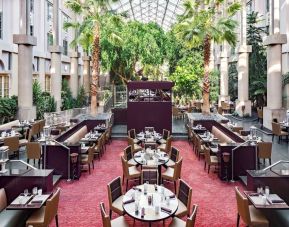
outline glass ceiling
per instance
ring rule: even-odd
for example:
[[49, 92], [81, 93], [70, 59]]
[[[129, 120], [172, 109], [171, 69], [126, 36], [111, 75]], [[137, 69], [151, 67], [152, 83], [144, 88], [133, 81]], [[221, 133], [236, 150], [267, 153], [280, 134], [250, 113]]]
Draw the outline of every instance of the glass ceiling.
[[183, 0], [120, 0], [116, 2], [110, 2], [109, 6], [112, 11], [116, 11], [118, 13], [126, 13], [129, 18], [133, 20], [137, 20], [145, 23], [154, 22], [158, 24], [166, 30], [169, 30], [172, 24], [175, 24], [177, 16], [182, 14], [185, 11], [182, 4]]

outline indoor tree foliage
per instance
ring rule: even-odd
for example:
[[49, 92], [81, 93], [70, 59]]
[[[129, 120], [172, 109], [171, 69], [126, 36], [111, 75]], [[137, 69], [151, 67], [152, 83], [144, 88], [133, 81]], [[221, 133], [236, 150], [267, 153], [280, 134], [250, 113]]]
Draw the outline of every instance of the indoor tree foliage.
[[229, 81], [228, 88], [229, 91], [228, 92], [231, 100], [234, 101], [237, 99], [238, 95], [238, 78], [237, 63], [235, 62], [229, 64], [228, 73], [228, 77]]
[[79, 34], [85, 34], [82, 36], [92, 38], [91, 46], [92, 52], [91, 50], [92, 56], [92, 67], [91, 90], [91, 112], [94, 116], [96, 114], [97, 102], [97, 93], [99, 81], [100, 67], [100, 37], [101, 39], [100, 33], [102, 28], [101, 24], [101, 20], [103, 16], [107, 11], [107, 6], [110, 0], [66, 0], [66, 6], [72, 10], [76, 15], [81, 15], [82, 19], [78, 30]]
[[170, 80], [174, 82], [175, 84], [173, 90], [174, 88], [174, 94], [178, 96], [184, 96], [187, 98], [191, 98], [193, 97], [198, 99], [201, 95], [201, 89], [200, 85], [201, 83], [201, 79], [200, 75], [204, 74], [203, 73], [203, 65], [202, 56], [199, 52], [195, 51], [193, 51], [190, 55], [184, 56], [181, 60], [180, 59], [176, 65], [174, 72], [169, 76]]
[[[204, 61], [203, 87], [202, 85], [203, 101], [203, 113], [210, 113], [210, 102], [209, 98], [210, 94], [210, 71], [209, 66], [211, 50], [211, 42], [221, 43], [225, 41], [229, 43], [231, 46], [235, 46], [237, 39], [235, 31], [238, 23], [233, 18], [236, 13], [240, 10], [241, 6], [237, 1], [225, 6], [225, 0], [208, 0], [204, 1], [190, 0], [186, 0], [184, 4], [185, 10], [184, 14], [181, 17], [179, 22], [176, 26], [176, 33], [179, 38], [183, 40], [188, 48], [203, 46], [204, 54], [203, 63]], [[223, 16], [220, 12], [226, 10], [226, 16]]]
[[17, 96], [12, 96], [11, 98], [7, 97], [0, 98], [0, 115], [1, 123], [9, 122], [10, 121], [16, 118], [17, 111], [18, 109], [18, 100]]
[[266, 102], [267, 82], [267, 68], [266, 49], [263, 45], [262, 35], [266, 34], [266, 31], [264, 27], [257, 26], [261, 19], [257, 12], [252, 12], [247, 15], [247, 25], [248, 23], [247, 32], [247, 38], [248, 44], [252, 46], [252, 51], [249, 56], [249, 88], [250, 100], [256, 103], [256, 107], [265, 106]]
[[69, 86], [69, 84], [67, 80], [63, 80], [62, 83], [62, 88], [61, 95], [62, 103], [61, 110], [65, 110], [72, 109], [76, 106], [76, 100], [73, 98], [71, 90]]

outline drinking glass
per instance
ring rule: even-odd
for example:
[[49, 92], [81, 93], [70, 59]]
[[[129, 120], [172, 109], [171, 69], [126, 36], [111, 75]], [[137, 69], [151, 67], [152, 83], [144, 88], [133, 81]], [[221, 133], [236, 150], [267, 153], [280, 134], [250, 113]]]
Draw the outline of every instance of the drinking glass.
[[38, 194], [38, 190], [37, 187], [34, 187], [32, 190], [33, 195], [37, 195]]
[[28, 196], [29, 192], [28, 189], [25, 189], [24, 192], [24, 196]]
[[42, 195], [42, 189], [39, 189], [38, 191], [38, 195]]
[[161, 194], [164, 194], [164, 187], [162, 183], [160, 188]]
[[265, 194], [268, 199], [270, 192], [270, 191], [268, 186], [266, 186], [265, 189]]
[[171, 205], [170, 204], [170, 200], [169, 196], [166, 196], [165, 198], [167, 206]]

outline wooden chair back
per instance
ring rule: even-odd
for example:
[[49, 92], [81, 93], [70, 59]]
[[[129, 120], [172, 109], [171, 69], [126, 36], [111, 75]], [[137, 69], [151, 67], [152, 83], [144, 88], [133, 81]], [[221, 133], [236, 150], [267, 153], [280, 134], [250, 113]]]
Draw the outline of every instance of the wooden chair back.
[[51, 198], [46, 201], [46, 207], [45, 211], [44, 220], [45, 226], [48, 226], [53, 219], [57, 214], [58, 212], [58, 208], [60, 193], [60, 188], [58, 188], [53, 194]]
[[169, 136], [166, 143], [165, 149], [167, 153], [169, 153], [171, 149], [172, 137], [173, 136]]
[[238, 213], [247, 226], [251, 225], [250, 224], [250, 218], [249, 207], [248, 200], [240, 191], [238, 187], [235, 187], [236, 198], [237, 202], [237, 209]]
[[118, 177], [116, 178], [110, 182], [107, 186], [108, 192], [109, 203], [110, 207], [112, 207], [112, 203], [123, 194], [122, 189], [121, 177]]
[[278, 136], [281, 135], [281, 127], [279, 123], [273, 122], [272, 123], [272, 132], [273, 134]]
[[131, 138], [135, 139], [136, 137], [136, 133], [135, 129], [132, 129], [128, 130], [128, 136]]
[[19, 149], [19, 138], [18, 136], [14, 136], [12, 137], [8, 137], [4, 138], [4, 146], [8, 146], [9, 148], [9, 155], [14, 154], [14, 152], [18, 151]]
[[102, 219], [103, 227], [111, 227], [111, 223], [109, 215], [107, 214], [106, 213], [104, 205], [103, 201], [102, 203], [101, 201], [100, 206], [101, 213]]
[[41, 146], [39, 142], [28, 142], [26, 145], [27, 159], [40, 159], [41, 157]]
[[176, 180], [180, 178], [181, 178], [181, 171], [183, 158], [181, 157], [176, 163], [174, 168], [174, 172], [173, 179]]
[[141, 175], [141, 184], [143, 184], [147, 182], [149, 182], [149, 184], [157, 184], [158, 186], [158, 170], [156, 169], [143, 169]]
[[127, 146], [124, 150], [124, 156], [127, 161], [131, 160], [133, 158], [132, 154], [132, 150], [131, 146]]
[[170, 159], [175, 162], [177, 162], [179, 157], [179, 150], [177, 148], [173, 147], [171, 147], [170, 155]]
[[260, 142], [257, 144], [258, 154], [258, 158], [271, 158], [272, 150], [272, 142]]
[[195, 226], [195, 222], [198, 208], [198, 205], [194, 204], [192, 208], [192, 214], [191, 214], [189, 218], [188, 216], [186, 223], [186, 227], [193, 227]]
[[123, 175], [126, 177], [130, 176], [129, 175], [128, 168], [128, 163], [127, 162], [123, 156], [121, 156], [122, 167], [123, 171]]
[[190, 210], [192, 194], [192, 189], [185, 181], [181, 179], [179, 182], [179, 188], [178, 186], [177, 196], [180, 201], [186, 206], [188, 213], [189, 214], [190, 214]]
[[204, 153], [205, 161], [209, 166], [211, 164], [211, 160], [210, 149], [206, 146], [204, 146]]

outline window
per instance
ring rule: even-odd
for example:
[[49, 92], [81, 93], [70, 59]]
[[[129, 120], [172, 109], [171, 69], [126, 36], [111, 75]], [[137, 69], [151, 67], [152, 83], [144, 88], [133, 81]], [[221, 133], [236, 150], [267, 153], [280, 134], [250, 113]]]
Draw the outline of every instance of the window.
[[53, 45], [53, 35], [51, 33], [47, 33], [47, 45], [48, 47], [52, 45]]
[[0, 39], [3, 39], [3, 12], [0, 12]]
[[30, 0], [30, 35], [33, 36], [34, 32], [34, 0]]
[[49, 75], [45, 75], [45, 92], [51, 93], [49, 92], [51, 92], [51, 76]]
[[0, 97], [9, 97], [9, 76], [6, 74], [0, 74]]
[[63, 55], [68, 55], [68, 44], [67, 40], [63, 40]]

